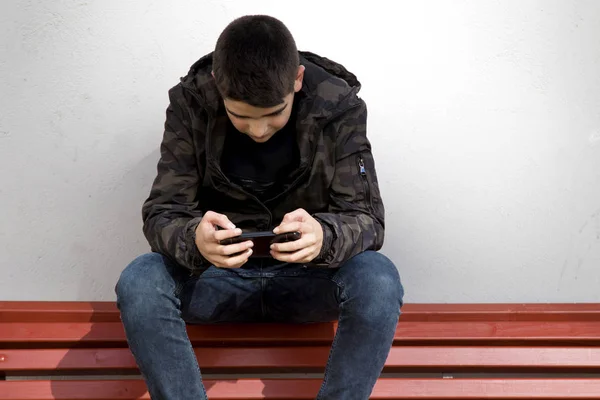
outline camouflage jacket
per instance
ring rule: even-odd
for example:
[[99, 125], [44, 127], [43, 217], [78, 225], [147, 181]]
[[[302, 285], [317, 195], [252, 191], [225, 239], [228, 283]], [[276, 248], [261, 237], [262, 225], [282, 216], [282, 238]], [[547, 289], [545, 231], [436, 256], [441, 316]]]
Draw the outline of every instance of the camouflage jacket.
[[161, 253], [193, 272], [200, 272], [209, 266], [195, 245], [195, 230], [204, 213], [209, 210], [225, 214], [237, 226], [245, 231], [270, 230], [277, 226], [285, 214], [301, 207], [322, 224], [324, 235], [322, 251], [313, 263], [320, 266], [337, 267], [353, 256], [366, 250], [380, 250], [384, 239], [384, 208], [380, 195], [371, 146], [366, 134], [367, 112], [365, 103], [357, 95], [361, 85], [356, 78], [341, 65], [308, 52], [300, 52], [301, 64], [306, 66], [301, 98], [296, 109], [296, 128], [301, 162], [280, 194], [264, 203], [231, 182], [220, 169], [220, 159], [226, 132], [227, 118], [222, 101], [211, 76], [212, 54], [203, 57], [192, 66], [188, 75], [169, 91], [170, 103], [166, 111], [166, 120], [156, 178], [142, 210], [145, 235], [153, 251]]

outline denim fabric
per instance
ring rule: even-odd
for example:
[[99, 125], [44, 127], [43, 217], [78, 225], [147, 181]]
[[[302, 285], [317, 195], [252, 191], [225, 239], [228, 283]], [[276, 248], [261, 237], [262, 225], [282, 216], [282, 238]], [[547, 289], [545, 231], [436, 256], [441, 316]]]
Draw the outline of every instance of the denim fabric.
[[138, 257], [123, 271], [116, 287], [118, 305], [129, 345], [149, 389], [152, 399], [179, 400], [207, 398], [201, 378], [200, 370], [185, 328], [185, 323], [198, 324], [262, 322], [305, 323], [339, 320], [338, 328], [333, 342], [322, 386], [316, 398], [324, 400], [363, 400], [368, 398], [383, 367], [392, 343], [402, 304], [403, 290], [397, 269], [389, 259], [377, 252], [367, 251], [352, 258], [337, 269], [316, 269], [297, 264], [275, 264], [252, 260], [240, 269], [226, 269], [211, 267], [199, 276], [192, 276], [156, 252]]

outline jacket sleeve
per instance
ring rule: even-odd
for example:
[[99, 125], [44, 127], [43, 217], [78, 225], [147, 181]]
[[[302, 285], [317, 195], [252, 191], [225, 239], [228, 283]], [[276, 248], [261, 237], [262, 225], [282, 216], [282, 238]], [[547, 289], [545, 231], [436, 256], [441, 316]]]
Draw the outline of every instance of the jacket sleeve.
[[157, 166], [157, 174], [148, 197], [142, 207], [143, 231], [153, 251], [163, 254], [182, 266], [192, 270], [200, 269], [206, 262], [195, 245], [195, 230], [203, 215], [199, 206], [198, 193], [203, 172], [197, 162], [195, 147], [193, 141], [189, 110], [181, 86], [176, 86], [169, 91], [169, 105], [166, 111], [165, 129], [160, 149], [160, 159]]
[[334, 178], [331, 184], [328, 212], [315, 214], [312, 216], [322, 224], [324, 236], [321, 252], [313, 263], [336, 268], [355, 255], [367, 250], [378, 250], [382, 247], [384, 239], [384, 206], [381, 199], [371, 146], [366, 134], [367, 110], [364, 101], [359, 99], [359, 105], [352, 108], [339, 117], [327, 128], [334, 129], [336, 158]]

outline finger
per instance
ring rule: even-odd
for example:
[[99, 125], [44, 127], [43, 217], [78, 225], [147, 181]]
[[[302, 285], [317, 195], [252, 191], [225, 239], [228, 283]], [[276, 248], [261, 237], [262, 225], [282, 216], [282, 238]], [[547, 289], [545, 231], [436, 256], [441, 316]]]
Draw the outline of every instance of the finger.
[[316, 243], [316, 239], [314, 235], [304, 235], [299, 239], [294, 241], [279, 243], [275, 243], [271, 245], [271, 249], [277, 252], [294, 252], [305, 248], [313, 245]]
[[298, 263], [307, 262], [311, 261], [312, 257], [311, 257], [314, 252], [313, 245], [292, 253], [283, 253], [271, 251], [271, 255], [277, 260], [283, 262], [294, 263]]
[[203, 220], [213, 225], [218, 226], [224, 229], [235, 229], [235, 226], [229, 219], [226, 215], [210, 211], [205, 214]]
[[252, 249], [248, 249], [248, 250], [241, 254], [236, 256], [231, 256], [223, 257], [221, 263], [223, 268], [238, 268], [246, 262], [252, 253]]
[[217, 254], [227, 256], [232, 256], [230, 255], [243, 252], [253, 247], [253, 242], [249, 240], [250, 241], [246, 241], [239, 243], [228, 245], [218, 245], [216, 251]]
[[304, 219], [308, 214], [304, 209], [300, 208], [286, 214], [283, 219], [282, 222], [286, 222], [286, 223], [294, 221], [304, 221]]
[[308, 225], [306, 223], [298, 221], [295, 221], [287, 223], [282, 223], [281, 225], [274, 229], [274, 233], [278, 234], [283, 233], [293, 232], [297, 231], [302, 233], [306, 233], [308, 232], [307, 227], [308, 229]]
[[215, 242], [219, 242], [222, 240], [234, 237], [241, 235], [242, 231], [241, 229], [237, 228], [236, 229], [232, 229], [218, 230], [213, 232], [213, 238]]

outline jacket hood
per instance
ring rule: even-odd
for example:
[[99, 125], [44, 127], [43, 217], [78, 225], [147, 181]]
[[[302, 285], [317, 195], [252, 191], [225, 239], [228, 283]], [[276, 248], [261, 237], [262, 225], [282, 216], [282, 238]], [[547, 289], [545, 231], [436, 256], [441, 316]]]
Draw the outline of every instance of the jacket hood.
[[[362, 86], [354, 74], [350, 72], [342, 65], [331, 60], [313, 53], [300, 51], [300, 64], [305, 66], [305, 71], [302, 91], [310, 105], [307, 109], [310, 109], [313, 113], [318, 110], [322, 117], [327, 117], [354, 105], [356, 95]], [[222, 100], [212, 76], [212, 67], [213, 53], [211, 52], [198, 60], [191, 66], [187, 75], [181, 78], [182, 86], [194, 92], [202, 99], [203, 106], [210, 112], [216, 112]]]

